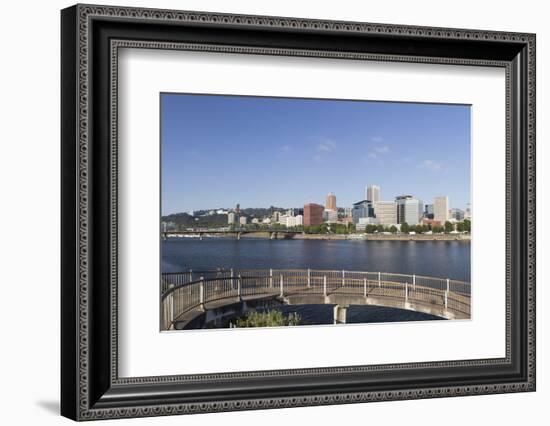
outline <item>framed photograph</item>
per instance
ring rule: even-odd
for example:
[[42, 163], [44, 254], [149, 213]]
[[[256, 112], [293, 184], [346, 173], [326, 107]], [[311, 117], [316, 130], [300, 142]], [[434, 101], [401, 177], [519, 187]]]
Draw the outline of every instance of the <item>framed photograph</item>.
[[535, 391], [535, 35], [502, 32], [115, 7], [77, 5], [61, 11], [62, 47], [62, 415], [77, 420], [134, 417], [528, 391]]

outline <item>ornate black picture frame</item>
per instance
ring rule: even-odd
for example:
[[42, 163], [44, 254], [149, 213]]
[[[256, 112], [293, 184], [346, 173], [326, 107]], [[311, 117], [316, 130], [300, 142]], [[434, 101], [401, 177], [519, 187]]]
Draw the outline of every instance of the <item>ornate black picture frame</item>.
[[[535, 391], [535, 35], [531, 34], [300, 19], [83, 5], [76, 5], [61, 12], [62, 86], [62, 274], [61, 293], [62, 341], [61, 414], [75, 420], [84, 420], [255, 409], [529, 391]], [[117, 52], [120, 47], [174, 49], [314, 57], [503, 67], [506, 71], [507, 146], [506, 163], [506, 354], [505, 358], [420, 363], [353, 366], [176, 376], [120, 378], [118, 374], [117, 279]]]

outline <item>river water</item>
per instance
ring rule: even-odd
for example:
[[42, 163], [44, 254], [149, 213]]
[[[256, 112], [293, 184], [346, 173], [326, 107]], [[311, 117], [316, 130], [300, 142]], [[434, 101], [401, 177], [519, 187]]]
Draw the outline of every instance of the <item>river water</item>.
[[375, 241], [353, 240], [286, 240], [218, 238], [206, 238], [201, 241], [196, 238], [171, 238], [162, 242], [162, 272], [180, 272], [190, 270], [207, 270], [220, 268], [249, 269], [322, 269], [398, 273], [423, 275], [465, 281], [470, 281], [470, 243], [462, 241]]

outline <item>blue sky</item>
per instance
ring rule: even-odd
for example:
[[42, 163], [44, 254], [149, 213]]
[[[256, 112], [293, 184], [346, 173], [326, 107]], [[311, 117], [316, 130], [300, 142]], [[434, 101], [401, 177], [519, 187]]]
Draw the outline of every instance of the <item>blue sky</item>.
[[338, 207], [346, 207], [363, 199], [365, 185], [380, 185], [382, 200], [393, 200], [396, 195], [411, 194], [430, 204], [436, 195], [449, 195], [451, 207], [464, 208], [470, 201], [470, 106], [460, 105], [248, 97], [207, 95], [161, 94], [161, 144], [162, 214], [222, 207], [234, 207], [237, 202], [243, 207], [299, 207], [309, 202], [324, 204], [328, 192], [336, 193]]

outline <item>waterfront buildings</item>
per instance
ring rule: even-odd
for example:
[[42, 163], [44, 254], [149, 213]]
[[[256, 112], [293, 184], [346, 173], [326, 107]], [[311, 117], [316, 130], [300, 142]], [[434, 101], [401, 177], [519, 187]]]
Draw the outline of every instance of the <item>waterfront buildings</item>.
[[365, 199], [370, 201], [373, 203], [380, 201], [380, 187], [376, 185], [371, 185], [366, 187], [365, 194]]
[[326, 209], [323, 214], [323, 218], [326, 222], [330, 223], [334, 223], [338, 222], [338, 214], [337, 210], [330, 210]]
[[303, 222], [304, 226], [315, 226], [323, 224], [323, 215], [324, 207], [318, 204], [313, 203], [309, 203], [304, 205], [304, 213]]
[[363, 218], [359, 218], [359, 222], [356, 225], [356, 230], [359, 231], [365, 231], [367, 225], [375, 225], [379, 224], [379, 222], [377, 218], [371, 217], [361, 217]]
[[447, 196], [438, 196], [434, 198], [434, 220], [444, 223], [449, 219], [449, 201]]
[[242, 227], [243, 226], [247, 224], [247, 217], [243, 216], [242, 215], [239, 219], [239, 223]]
[[450, 210], [450, 219], [457, 221], [463, 221], [465, 217], [465, 212], [462, 210], [457, 208], [453, 208], [451, 209]]
[[229, 212], [228, 215], [228, 224], [230, 225], [235, 224], [235, 213], [233, 212]]
[[397, 224], [397, 206], [395, 201], [378, 201], [374, 203], [374, 214], [379, 224], [388, 225]]
[[419, 224], [423, 214], [423, 203], [421, 200], [417, 199], [410, 195], [402, 195], [396, 197], [397, 213], [397, 223], [399, 224], [406, 223], [410, 225], [415, 225]]
[[433, 219], [425, 218], [423, 218], [421, 222], [422, 225], [426, 225], [432, 227], [432, 228], [438, 226], [444, 226], [444, 223], [442, 223]]
[[353, 223], [358, 224], [360, 218], [374, 217], [374, 211], [371, 200], [363, 200], [353, 204], [352, 215]]
[[[286, 215], [281, 217], [281, 221], [280, 223], [284, 225], [288, 228], [291, 228], [304, 225], [303, 224], [303, 216], [301, 215], [295, 215], [297, 216], [291, 215]], [[284, 217], [284, 224], [282, 221]]]
[[434, 219], [434, 205], [432, 204], [426, 204], [425, 207], [424, 213], [424, 217], [430, 219]]
[[330, 210], [337, 211], [336, 201], [336, 197], [332, 192], [328, 194], [326, 198], [326, 210]]

